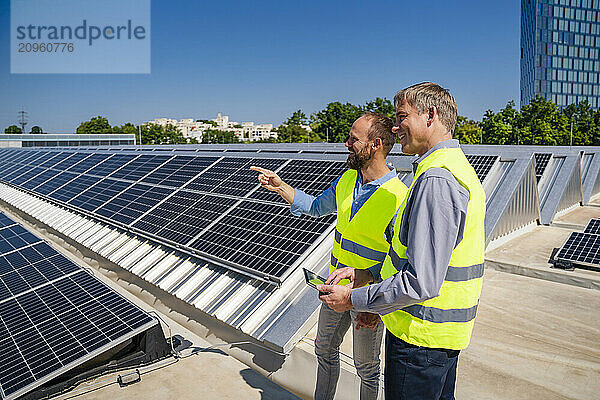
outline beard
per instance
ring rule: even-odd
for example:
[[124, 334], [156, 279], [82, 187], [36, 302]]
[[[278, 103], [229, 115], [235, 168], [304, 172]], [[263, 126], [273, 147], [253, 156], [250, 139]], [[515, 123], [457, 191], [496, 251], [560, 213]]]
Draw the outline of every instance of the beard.
[[351, 169], [359, 170], [369, 165], [372, 159], [372, 152], [370, 147], [365, 147], [357, 153], [355, 152], [351, 152], [348, 157], [346, 161], [346, 166]]

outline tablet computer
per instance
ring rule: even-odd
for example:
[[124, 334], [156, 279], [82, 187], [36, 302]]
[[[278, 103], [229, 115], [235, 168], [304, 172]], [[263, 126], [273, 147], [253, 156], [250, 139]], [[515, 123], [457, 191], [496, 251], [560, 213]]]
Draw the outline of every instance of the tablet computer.
[[[326, 278], [321, 277], [316, 274], [313, 272], [305, 268], [303, 268], [306, 284], [316, 289], [317, 285], [324, 284], [325, 284]], [[327, 293], [320, 292], [320, 294], [325, 294]]]

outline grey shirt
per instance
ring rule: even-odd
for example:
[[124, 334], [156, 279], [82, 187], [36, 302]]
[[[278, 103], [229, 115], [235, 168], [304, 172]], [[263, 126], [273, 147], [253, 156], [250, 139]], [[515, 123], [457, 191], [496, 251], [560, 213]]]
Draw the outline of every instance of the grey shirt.
[[[463, 237], [469, 196], [468, 190], [460, 184], [449, 171], [443, 168], [430, 168], [417, 178], [410, 193], [403, 216], [399, 232], [391, 232], [392, 235], [399, 235], [400, 242], [407, 247], [407, 258], [402, 260], [401, 271], [381, 282], [380, 271], [375, 272], [371, 269], [377, 283], [353, 290], [351, 299], [355, 310], [378, 313], [384, 315], [404, 307], [437, 297], [447, 271], [453, 250]], [[439, 143], [412, 163], [415, 172], [418, 164], [434, 151], [443, 148], [459, 148], [459, 141], [450, 139]], [[392, 228], [396, 218], [391, 223]]]

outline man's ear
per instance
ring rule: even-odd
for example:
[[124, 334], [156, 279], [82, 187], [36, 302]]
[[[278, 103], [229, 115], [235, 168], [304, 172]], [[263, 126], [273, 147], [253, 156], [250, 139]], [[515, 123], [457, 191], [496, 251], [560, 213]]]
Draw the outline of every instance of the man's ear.
[[433, 123], [434, 119], [437, 114], [437, 110], [435, 106], [430, 106], [428, 109], [427, 126], [429, 127]]
[[383, 145], [382, 139], [379, 137], [378, 137], [374, 139], [373, 142], [372, 148], [375, 149]]

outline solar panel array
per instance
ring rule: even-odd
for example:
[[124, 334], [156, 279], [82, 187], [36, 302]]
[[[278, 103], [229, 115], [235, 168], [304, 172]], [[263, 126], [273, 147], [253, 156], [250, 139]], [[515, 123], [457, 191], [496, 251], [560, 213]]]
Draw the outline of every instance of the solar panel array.
[[535, 170], [536, 178], [537, 182], [539, 182], [542, 176], [552, 157], [552, 153], [536, 153], [534, 154], [535, 160], [535, 166], [536, 164]]
[[600, 219], [590, 219], [583, 233], [600, 234]]
[[139, 152], [134, 154], [68, 150], [58, 151], [1, 149], [0, 154], [0, 179], [86, 213], [203, 257], [227, 267], [269, 280], [279, 281], [285, 277], [290, 267], [325, 233], [332, 228], [336, 216], [331, 215], [316, 219], [307, 216], [297, 217], [291, 215], [287, 204], [276, 194], [261, 188], [257, 180], [258, 173], [248, 168], [253, 165], [277, 171], [286, 182], [313, 195], [317, 195], [328, 187], [346, 169], [345, 162], [242, 157], [238, 153], [229, 157], [216, 157], [169, 153]]
[[470, 154], [465, 156], [474, 169], [480, 181], [483, 182], [493, 166], [500, 156], [495, 155], [474, 155]]
[[2, 359], [0, 366], [0, 398], [13, 399], [36, 388], [51, 379], [83, 363], [157, 323], [154, 319], [37, 237], [0, 212], [0, 352]]

